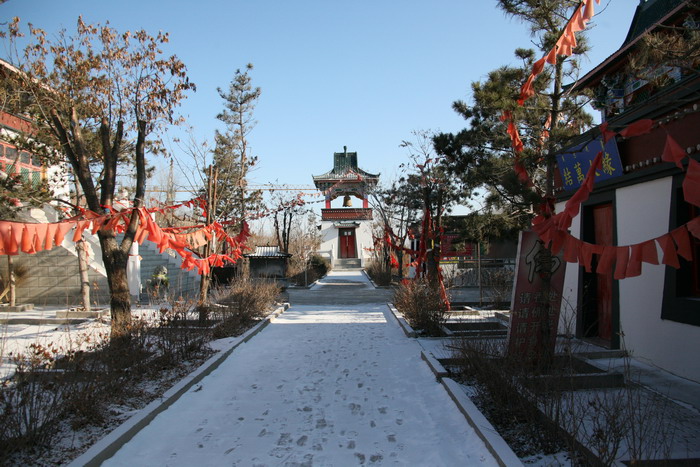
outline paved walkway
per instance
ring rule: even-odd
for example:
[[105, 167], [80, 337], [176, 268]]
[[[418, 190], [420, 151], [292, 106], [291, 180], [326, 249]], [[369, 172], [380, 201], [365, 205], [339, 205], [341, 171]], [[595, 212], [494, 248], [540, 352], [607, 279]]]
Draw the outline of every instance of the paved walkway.
[[420, 346], [416, 341], [405, 338], [389, 314], [386, 305], [388, 291], [374, 290], [361, 271], [335, 271], [311, 290], [289, 292], [292, 307], [248, 343], [238, 348], [222, 365], [141, 431], [104, 465], [181, 465], [300, 466], [399, 465], [422, 466], [495, 465], [495, 461], [420, 358]]

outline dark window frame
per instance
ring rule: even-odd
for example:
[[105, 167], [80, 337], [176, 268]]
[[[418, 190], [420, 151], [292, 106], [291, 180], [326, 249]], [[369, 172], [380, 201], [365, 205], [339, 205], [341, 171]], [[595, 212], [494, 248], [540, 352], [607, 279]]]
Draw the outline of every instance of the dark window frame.
[[[679, 256], [681, 268], [677, 269], [666, 265], [661, 319], [700, 327], [700, 296], [693, 296], [686, 283], [693, 274], [693, 267], [699, 270], [694, 274], [700, 274], [700, 257], [697, 261], [689, 262]], [[682, 185], [685, 174], [679, 174], [673, 179], [669, 218], [669, 231], [675, 229], [689, 220], [688, 204], [683, 201]]]

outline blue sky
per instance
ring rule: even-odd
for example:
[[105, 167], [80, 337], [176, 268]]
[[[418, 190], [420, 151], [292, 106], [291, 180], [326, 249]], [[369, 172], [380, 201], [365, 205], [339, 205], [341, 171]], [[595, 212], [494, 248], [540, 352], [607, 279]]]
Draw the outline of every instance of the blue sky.
[[[63, 27], [72, 30], [80, 13], [90, 23], [109, 21], [118, 31], [143, 28], [150, 32], [167, 31], [172, 39], [165, 52], [181, 57], [198, 89], [180, 107], [199, 140], [211, 139], [218, 124], [215, 117], [222, 107], [216, 88], [228, 86], [235, 70], [253, 62], [253, 82], [263, 90], [255, 115], [258, 122], [249, 139], [260, 162], [252, 177], [253, 184], [275, 182], [310, 186], [311, 176], [332, 168], [332, 154], [347, 145], [349, 151], [357, 151], [361, 168], [381, 173], [386, 182], [394, 178], [399, 164], [405, 160], [406, 152], [398, 145], [415, 130], [459, 131], [466, 124], [451, 108], [452, 101], [469, 98], [470, 83], [484, 78], [490, 70], [515, 61], [512, 50], [529, 45], [527, 26], [503, 14], [492, 0], [389, 1], [385, 0], [287, 0], [218, 0], [180, 1], [10, 0], [0, 6], [3, 19], [17, 16], [52, 33]], [[589, 35], [592, 49], [583, 65], [586, 72], [616, 50], [624, 38], [638, 0], [603, 0]]]

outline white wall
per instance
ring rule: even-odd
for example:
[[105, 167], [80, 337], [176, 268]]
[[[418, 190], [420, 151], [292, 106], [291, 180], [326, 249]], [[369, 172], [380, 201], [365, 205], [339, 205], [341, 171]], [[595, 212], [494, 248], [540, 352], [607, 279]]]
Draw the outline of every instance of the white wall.
[[[338, 258], [338, 228], [334, 226], [334, 222], [330, 221], [322, 221], [321, 226], [321, 245], [318, 253], [332, 262]], [[371, 221], [361, 221], [359, 226], [355, 229], [357, 253], [357, 257], [361, 259], [362, 266], [365, 267], [367, 262], [371, 255], [365, 248], [373, 248], [373, 242], [371, 226]]]
[[[565, 277], [563, 287], [558, 334], [576, 335], [576, 318], [578, 294], [579, 271], [580, 267], [578, 263], [566, 263]], [[571, 231], [575, 233], [580, 231], [581, 217], [579, 213], [572, 221]], [[556, 206], [556, 212], [560, 212], [564, 210], [565, 203], [558, 203]]]
[[[644, 360], [679, 375], [700, 382], [700, 360], [697, 355], [698, 343], [700, 339], [700, 327], [660, 319], [662, 306], [665, 271], [666, 266], [643, 263], [642, 276], [625, 279], [619, 282], [620, 296], [620, 316], [625, 346], [632, 352], [634, 357]], [[617, 201], [618, 244], [623, 245], [638, 243], [668, 233], [670, 202], [672, 195], [672, 178], [668, 177], [659, 180], [618, 189], [616, 193]], [[663, 257], [659, 249], [659, 261]]]
[[[620, 327], [623, 333], [622, 344], [634, 357], [665, 369], [680, 376], [700, 382], [700, 360], [697, 356], [698, 343], [700, 339], [700, 327], [661, 319], [665, 273], [666, 266], [643, 263], [641, 276], [619, 280]], [[672, 177], [660, 179], [623, 188], [616, 190], [616, 224], [618, 245], [631, 245], [655, 238], [668, 232], [670, 203], [672, 196]], [[578, 298], [579, 264], [567, 264], [559, 329], [560, 333], [567, 332], [567, 322], [575, 323], [575, 310]], [[573, 220], [571, 232], [580, 233], [580, 215]], [[564, 203], [558, 203], [557, 213], [564, 209]], [[657, 247], [660, 261], [663, 253]]]

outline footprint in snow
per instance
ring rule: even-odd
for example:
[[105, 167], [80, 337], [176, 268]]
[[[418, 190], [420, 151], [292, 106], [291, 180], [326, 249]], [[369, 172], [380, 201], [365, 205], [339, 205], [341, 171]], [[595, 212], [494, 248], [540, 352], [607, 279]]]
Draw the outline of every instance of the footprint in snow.
[[289, 433], [282, 433], [279, 438], [277, 442], [278, 447], [279, 446], [283, 446], [291, 443], [292, 441], [291, 434]]

